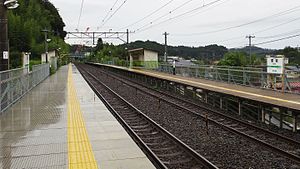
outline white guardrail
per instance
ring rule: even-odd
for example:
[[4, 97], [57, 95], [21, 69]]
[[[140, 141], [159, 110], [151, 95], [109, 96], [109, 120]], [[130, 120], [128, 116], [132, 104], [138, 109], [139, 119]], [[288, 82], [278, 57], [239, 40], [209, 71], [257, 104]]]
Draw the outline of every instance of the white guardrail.
[[40, 65], [35, 65], [32, 67], [32, 71], [28, 72], [28, 68], [22, 68], [4, 71], [0, 72], [0, 114], [10, 107], [13, 104], [21, 98], [28, 92], [44, 80], [50, 75], [49, 64], [42, 64]]

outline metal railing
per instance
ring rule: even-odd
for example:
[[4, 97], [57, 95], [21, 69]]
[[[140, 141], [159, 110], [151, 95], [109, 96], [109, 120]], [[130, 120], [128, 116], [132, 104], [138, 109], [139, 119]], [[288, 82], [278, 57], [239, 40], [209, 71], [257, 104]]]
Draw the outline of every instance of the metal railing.
[[[240, 85], [252, 87], [268, 89], [275, 90], [281, 90], [281, 76], [275, 76], [275, 78], [271, 79], [268, 73], [263, 70], [263, 68], [241, 67], [235, 67], [213, 66], [188, 66], [190, 67], [182, 66], [176, 66], [175, 73], [176, 71], [176, 75], [187, 77], [200, 78], [204, 79], [211, 80]], [[286, 77], [286, 74], [284, 79], [285, 85], [285, 92], [289, 92], [297, 94], [300, 94], [300, 90], [293, 90], [289, 83], [293, 80]], [[173, 70], [172, 65], [164, 64], [160, 64], [156, 71], [168, 73], [172, 74]]]
[[22, 68], [5, 71], [0, 72], [0, 113], [4, 112], [4, 111], [21, 98], [28, 92], [40, 83], [49, 76], [50, 73], [49, 68], [49, 64], [42, 64], [40, 65], [36, 65], [32, 67], [32, 71], [30, 72], [29, 73], [27, 68]]
[[[205, 65], [187, 66], [180, 66], [176, 65], [176, 75], [187, 77], [198, 78], [216, 81], [245, 86], [265, 89], [282, 91], [282, 80], [281, 75], [272, 75], [266, 72], [267, 71], [263, 68], [248, 67], [228, 66]], [[131, 68], [136, 68], [136, 67], [149, 70], [163, 72], [171, 74], [173, 73], [173, 68], [171, 64], [160, 63], [154, 62], [131, 62], [133, 63], [119, 62], [110, 61], [106, 62], [101, 62], [102, 64], [106, 64], [126, 67], [130, 65]], [[288, 78], [286, 73], [284, 80], [284, 92], [296, 94], [300, 94], [300, 87], [293, 88], [293, 84], [300, 85], [300, 79]]]

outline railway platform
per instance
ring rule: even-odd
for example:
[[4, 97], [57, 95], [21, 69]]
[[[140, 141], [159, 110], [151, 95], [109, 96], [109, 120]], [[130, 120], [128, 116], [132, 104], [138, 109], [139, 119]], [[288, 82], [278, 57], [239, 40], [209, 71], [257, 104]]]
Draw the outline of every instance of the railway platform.
[[171, 90], [176, 93], [183, 95], [189, 94], [192, 97], [198, 96], [197, 99], [219, 109], [232, 112], [242, 116], [247, 116], [251, 115], [254, 120], [269, 124], [271, 123], [281, 128], [292, 130], [296, 132], [300, 129], [299, 123], [300, 119], [300, 95], [287, 93], [257, 88], [254, 88], [238, 85], [197, 78], [184, 77], [151, 70], [141, 69], [134, 69], [110, 65], [98, 64], [93, 64], [103, 68], [132, 78], [149, 84], [156, 88], [163, 88], [163, 90]]
[[150, 161], [130, 137], [101, 101], [94, 93], [78, 71], [75, 66], [68, 65], [60, 68], [58, 72], [48, 78], [0, 116], [0, 168], [11, 169], [58, 168], [86, 168], [90, 169], [95, 168], [115, 169], [122, 168], [138, 169], [142, 168], [147, 169], [155, 168]]
[[213, 91], [230, 95], [237, 96], [242, 98], [255, 100], [261, 102], [277, 105], [284, 107], [288, 107], [292, 109], [299, 110], [300, 112], [300, 95], [296, 94], [283, 93], [270, 90], [255, 88], [248, 87], [240, 85], [237, 85], [209, 80], [197, 78], [192, 78], [173, 75], [161, 72], [154, 71], [142, 69], [130, 69], [122, 67], [115, 66], [109, 65], [104, 65], [106, 66], [113, 67], [118, 69], [122, 69], [131, 72], [138, 73], [170, 81], [181, 83], [192, 86], [196, 86], [202, 89]]

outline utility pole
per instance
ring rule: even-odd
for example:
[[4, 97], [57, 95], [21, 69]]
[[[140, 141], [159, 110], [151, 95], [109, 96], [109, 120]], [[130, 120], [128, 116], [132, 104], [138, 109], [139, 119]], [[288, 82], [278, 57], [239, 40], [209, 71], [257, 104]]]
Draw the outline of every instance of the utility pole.
[[252, 50], [252, 38], [255, 38], [255, 36], [250, 35], [245, 37], [248, 39], [249, 39], [249, 52], [250, 60], [251, 62]]
[[283, 65], [282, 70], [283, 68], [282, 73], [282, 93], [286, 92], [285, 91], [285, 65], [286, 59], [284, 55], [283, 58]]
[[129, 30], [127, 28], [126, 33], [127, 37], [127, 41], [126, 41], [128, 45], [129, 43]]
[[8, 70], [9, 66], [8, 63], [8, 28], [7, 23], [8, 25], [7, 13], [7, 9], [4, 5], [5, 0], [0, 0], [0, 71], [3, 71]]
[[167, 50], [167, 36], [170, 34], [166, 32], [163, 34], [165, 37], [165, 51], [164, 58], [164, 62], [167, 62], [168, 51]]
[[40, 32], [44, 32], [45, 44], [45, 49], [46, 63], [48, 63], [48, 37], [49, 29], [48, 31], [46, 28]]
[[126, 33], [127, 37], [126, 46], [126, 55], [125, 54], [126, 58], [126, 66], [130, 67], [129, 66], [130, 64], [129, 63], [129, 58], [128, 57], [130, 56], [127, 56], [128, 55], [129, 43], [129, 31], [127, 28]]

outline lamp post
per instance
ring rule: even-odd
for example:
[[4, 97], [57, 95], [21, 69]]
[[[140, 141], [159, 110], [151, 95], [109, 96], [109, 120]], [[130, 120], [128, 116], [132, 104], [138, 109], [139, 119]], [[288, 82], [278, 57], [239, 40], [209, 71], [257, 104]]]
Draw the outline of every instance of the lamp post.
[[46, 63], [48, 63], [48, 44], [51, 40], [52, 39], [48, 39], [48, 34], [50, 31], [45, 28], [46, 29], [44, 29], [40, 31], [44, 33], [45, 43], [44, 41], [45, 45], [45, 55], [46, 59], [45, 57]]
[[128, 59], [129, 61], [128, 56], [128, 49], [129, 48], [125, 47], [125, 52], [126, 62], [125, 67], [128, 67]]
[[0, 71], [8, 70], [9, 66], [9, 52], [8, 33], [8, 27], [7, 10], [17, 8], [19, 5], [17, 0], [0, 0]]

